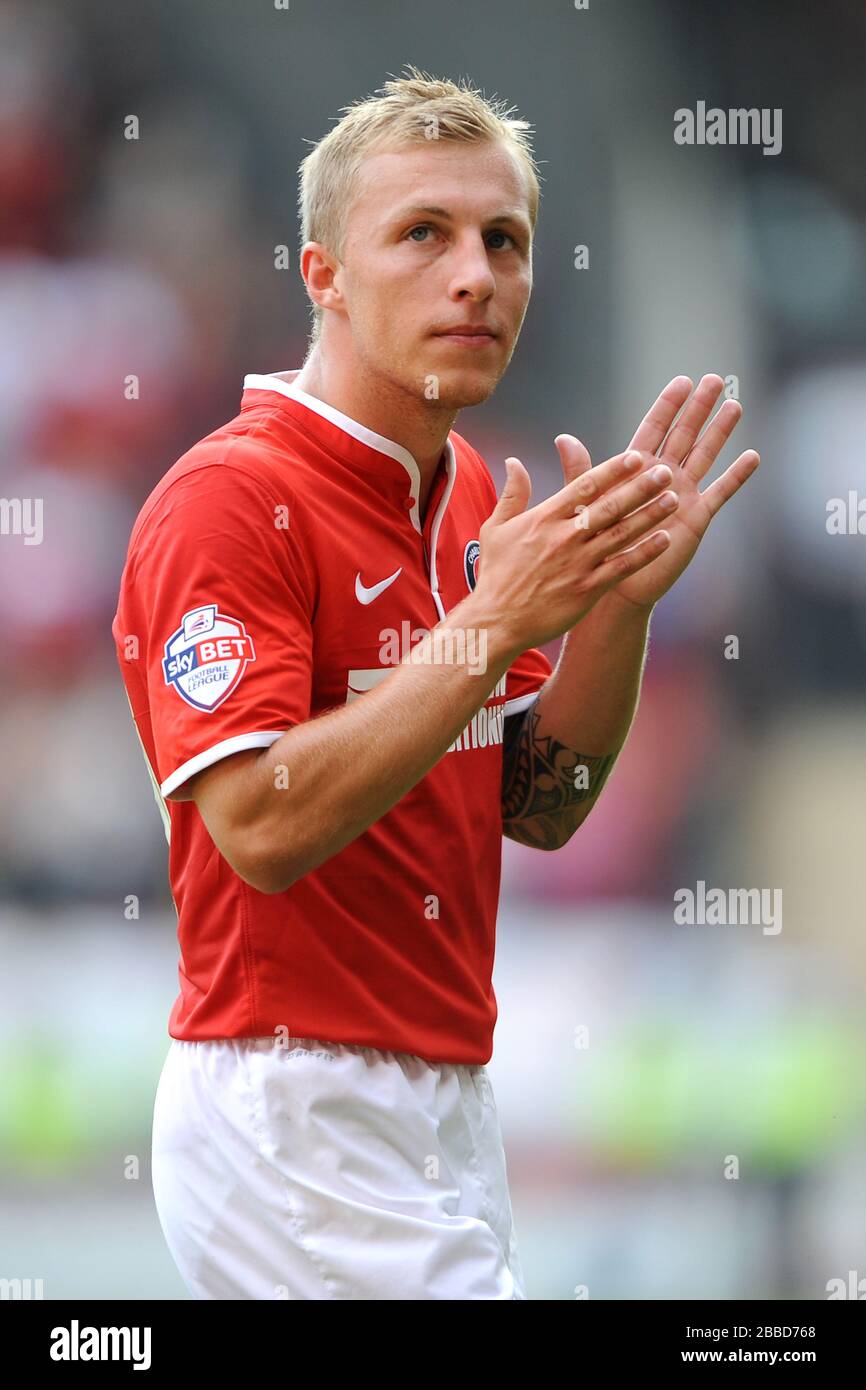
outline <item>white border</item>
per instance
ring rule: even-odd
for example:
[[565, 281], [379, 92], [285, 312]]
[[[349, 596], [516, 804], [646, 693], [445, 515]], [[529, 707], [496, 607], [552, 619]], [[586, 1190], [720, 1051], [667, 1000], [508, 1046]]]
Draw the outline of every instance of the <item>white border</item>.
[[279, 730], [245, 734], [232, 737], [215, 745], [185, 762], [161, 784], [159, 789], [162, 796], [167, 797], [194, 774], [236, 752], [248, 749], [269, 747], [288, 730]]
[[[219, 743], [189, 759], [158, 786], [161, 797], [166, 798], [192, 776], [207, 767], [239, 751], [255, 748], [268, 748], [288, 730], [274, 730], [235, 736]], [[505, 717], [523, 712], [531, 706], [541, 692], [540, 688], [532, 693], [506, 701], [503, 707]], [[145, 754], [145, 759], [156, 791], [156, 781]]]
[[519, 697], [515, 697], [505, 702], [504, 709], [504, 713], [505, 717], [523, 712], [533, 703], [541, 692], [542, 686], [538, 690], [527, 695]]
[[[294, 382], [302, 369], [293, 369], [282, 374], [246, 374], [243, 381], [243, 389], [274, 391], [300, 403], [313, 412], [328, 420], [357, 440], [400, 463], [408, 474], [413, 504], [409, 516], [416, 531], [422, 533], [418, 507], [420, 495], [420, 472], [414, 456], [401, 445], [369, 429], [329, 404], [297, 387]], [[435, 549], [439, 526], [450, 496], [456, 475], [456, 454], [449, 434], [445, 445], [448, 482], [434, 522], [431, 544], [431, 581], [435, 575]], [[430, 584], [438, 605], [438, 590]]]

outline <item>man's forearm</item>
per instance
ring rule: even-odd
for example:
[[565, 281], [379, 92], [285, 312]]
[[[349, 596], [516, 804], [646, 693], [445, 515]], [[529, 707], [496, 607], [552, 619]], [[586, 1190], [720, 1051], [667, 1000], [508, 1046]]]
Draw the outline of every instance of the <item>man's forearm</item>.
[[557, 666], [535, 702], [507, 734], [503, 766], [503, 831], [510, 838], [540, 849], [556, 849], [566, 842], [590, 812], [627, 737], [636, 710], [647, 646], [649, 610], [639, 608], [610, 590], [565, 637]]
[[[405, 659], [385, 681], [359, 698], [291, 728], [265, 750], [234, 754], [235, 769], [228, 781], [219, 764], [198, 774], [195, 799], [216, 846], [240, 876], [262, 892], [280, 892], [342, 850], [382, 816], [429, 772], [486, 699], [521, 650], [497, 613], [488, 611], [474, 593], [464, 600], [413, 649], [412, 660]], [[485, 658], [479, 669], [464, 658], [468, 643], [459, 639], [471, 629], [484, 634]], [[455, 652], [435, 641], [454, 633]]]

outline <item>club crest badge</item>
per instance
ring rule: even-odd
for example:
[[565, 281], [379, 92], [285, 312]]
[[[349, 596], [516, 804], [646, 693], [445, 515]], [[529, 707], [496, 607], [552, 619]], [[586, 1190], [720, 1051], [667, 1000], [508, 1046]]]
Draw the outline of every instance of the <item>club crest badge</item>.
[[476, 539], [467, 543], [464, 553], [464, 567], [468, 587], [471, 592], [475, 589], [477, 580], [477, 566], [480, 553], [480, 542]]
[[241, 621], [219, 612], [216, 605], [203, 605], [187, 612], [183, 617], [181, 625], [166, 642], [163, 666], [165, 684], [173, 686], [184, 701], [194, 708], [206, 712], [211, 712], [220, 706], [238, 685], [249, 662], [256, 659], [252, 641]]

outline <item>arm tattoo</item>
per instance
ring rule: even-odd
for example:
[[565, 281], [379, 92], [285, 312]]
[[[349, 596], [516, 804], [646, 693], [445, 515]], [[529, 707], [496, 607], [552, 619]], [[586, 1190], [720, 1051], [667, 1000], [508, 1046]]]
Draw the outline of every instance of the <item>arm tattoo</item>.
[[538, 699], [522, 715], [510, 716], [505, 720], [502, 789], [503, 831], [510, 838], [533, 847], [547, 850], [559, 848], [566, 841], [585, 817], [583, 804], [599, 795], [616, 758], [616, 754], [584, 755], [569, 749], [551, 736], [539, 734], [539, 703]]

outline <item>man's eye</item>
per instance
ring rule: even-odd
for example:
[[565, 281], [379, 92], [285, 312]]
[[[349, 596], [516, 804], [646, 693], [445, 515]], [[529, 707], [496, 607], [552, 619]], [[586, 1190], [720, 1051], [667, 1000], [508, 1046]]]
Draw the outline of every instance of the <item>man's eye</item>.
[[[407, 236], [415, 240], [417, 244], [421, 244], [428, 239], [426, 234], [437, 230], [430, 224], [418, 224], [407, 233]], [[511, 235], [500, 230], [494, 230], [488, 235], [491, 237], [502, 238], [513, 246], [517, 245], [514, 238]], [[492, 246], [492, 249], [504, 249], [503, 244]], [[424, 235], [420, 237], [415, 235], [422, 232]]]

